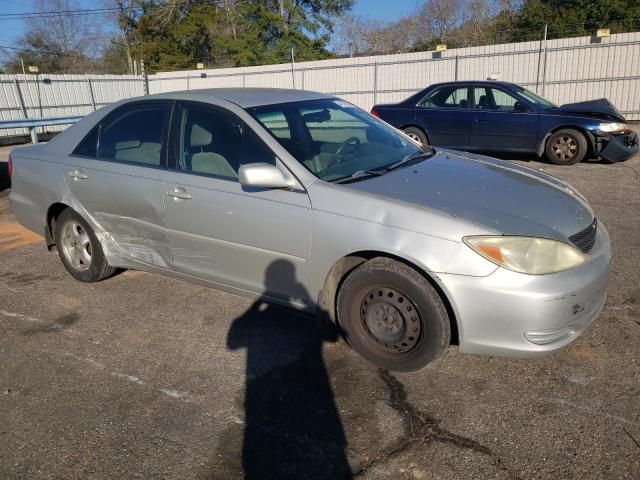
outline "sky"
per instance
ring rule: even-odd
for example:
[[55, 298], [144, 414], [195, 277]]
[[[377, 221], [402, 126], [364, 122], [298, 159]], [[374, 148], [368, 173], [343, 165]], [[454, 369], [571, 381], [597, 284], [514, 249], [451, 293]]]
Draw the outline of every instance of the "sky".
[[403, 16], [405, 16], [413, 11], [418, 3], [418, 0], [357, 0], [352, 13], [380, 20], [387, 20], [391, 21], [396, 20]]
[[[419, 0], [356, 0], [353, 12], [355, 14], [369, 17], [375, 19], [392, 21], [408, 14], [413, 10]], [[0, 46], [15, 46], [16, 41], [24, 32], [24, 22], [21, 20], [9, 20], [0, 18]], [[0, 13], [5, 14], [9, 14], [30, 12], [34, 12], [31, 0], [0, 0]], [[90, 9], [93, 8], [104, 8], [104, 4], [103, 0], [84, 0], [77, 3], [82, 8]]]

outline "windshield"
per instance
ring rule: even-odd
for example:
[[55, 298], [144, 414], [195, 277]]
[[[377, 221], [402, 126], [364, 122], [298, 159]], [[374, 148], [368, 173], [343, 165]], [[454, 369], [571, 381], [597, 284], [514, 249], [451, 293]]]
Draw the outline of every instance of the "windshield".
[[287, 151], [316, 176], [325, 181], [334, 181], [350, 177], [359, 172], [378, 170], [382, 172], [386, 167], [398, 162], [410, 155], [424, 152], [421, 148], [406, 137], [387, 124], [349, 103], [338, 99], [323, 99], [255, 107], [248, 110], [273, 136]]
[[540, 108], [544, 110], [548, 110], [553, 108], [557, 108], [557, 106], [551, 102], [527, 89], [518, 86], [517, 92], [521, 95]]

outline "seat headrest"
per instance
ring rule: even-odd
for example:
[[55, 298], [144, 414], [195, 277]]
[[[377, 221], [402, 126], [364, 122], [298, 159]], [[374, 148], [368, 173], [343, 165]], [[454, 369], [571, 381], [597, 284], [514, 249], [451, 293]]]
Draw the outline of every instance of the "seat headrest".
[[203, 127], [197, 124], [193, 124], [191, 128], [190, 143], [191, 147], [200, 147], [210, 145], [212, 141], [212, 133]]

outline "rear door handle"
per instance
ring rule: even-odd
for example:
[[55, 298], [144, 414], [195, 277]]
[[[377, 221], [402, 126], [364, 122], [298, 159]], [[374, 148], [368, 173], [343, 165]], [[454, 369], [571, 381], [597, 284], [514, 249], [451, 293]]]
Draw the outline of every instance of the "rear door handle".
[[167, 195], [174, 198], [176, 200], [187, 200], [192, 198], [191, 194], [187, 193], [185, 189], [181, 187], [175, 187], [174, 190], [170, 191], [167, 192]]
[[76, 180], [79, 180], [88, 178], [88, 177], [82, 170], [76, 169], [75, 170], [68, 172], [68, 175]]
[[487, 121], [486, 119], [474, 118], [474, 121], [478, 123], [486, 123]]

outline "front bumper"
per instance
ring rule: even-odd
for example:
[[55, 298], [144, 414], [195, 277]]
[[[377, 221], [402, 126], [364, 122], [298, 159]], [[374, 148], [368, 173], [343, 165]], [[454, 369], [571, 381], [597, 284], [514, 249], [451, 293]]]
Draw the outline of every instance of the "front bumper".
[[608, 135], [608, 141], [600, 143], [600, 148], [598, 152], [598, 155], [607, 161], [614, 163], [624, 161], [638, 154], [639, 146], [638, 136], [634, 131], [624, 132], [624, 133]]
[[525, 358], [543, 355], [559, 350], [575, 340], [592, 322], [600, 313], [605, 303], [611, 257], [610, 240], [606, 228], [600, 222], [595, 244], [584, 264], [571, 270], [547, 275], [526, 275], [499, 268], [489, 276], [479, 277], [445, 274], [437, 275], [452, 304], [458, 322], [460, 351], [467, 353]]

